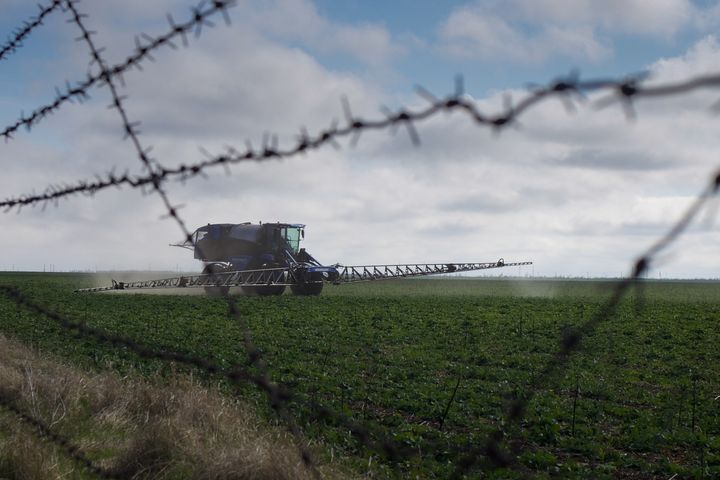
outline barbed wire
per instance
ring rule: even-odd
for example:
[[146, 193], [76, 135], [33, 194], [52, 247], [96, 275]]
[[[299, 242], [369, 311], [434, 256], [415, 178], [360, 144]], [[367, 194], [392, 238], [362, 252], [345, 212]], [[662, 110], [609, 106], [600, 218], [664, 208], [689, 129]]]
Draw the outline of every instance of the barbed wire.
[[16, 28], [13, 34], [11, 34], [5, 44], [0, 47], [0, 61], [6, 58], [17, 50], [21, 46], [23, 41], [29, 36], [31, 32], [41, 25], [45, 17], [61, 6], [62, 0], [52, 0], [47, 6], [38, 5], [40, 12], [29, 20], [24, 21], [21, 27]]
[[90, 337], [113, 346], [126, 348], [142, 358], [179, 363], [199, 369], [209, 374], [222, 376], [234, 383], [243, 383], [249, 381], [255, 383], [262, 388], [267, 388], [263, 379], [250, 373], [247, 369], [239, 365], [228, 368], [224, 367], [219, 364], [200, 357], [175, 351], [154, 349], [148, 346], [135, 341], [129, 337], [110, 333], [98, 328], [92, 327], [82, 322], [74, 321], [57, 312], [31, 300], [16, 287], [4, 285], [0, 285], [0, 292], [7, 298], [15, 303], [36, 314], [44, 316], [52, 320], [65, 330], [75, 332], [83, 336]]
[[[149, 176], [149, 181], [152, 185], [154, 191], [158, 193], [170, 217], [174, 219], [182, 231], [186, 239], [192, 241], [191, 234], [181, 217], [177, 214], [177, 210], [172, 205], [148, 156], [148, 149], [144, 147], [139, 140], [137, 127], [140, 122], [131, 122], [123, 102], [125, 97], [121, 97], [106, 63], [91, 37], [94, 32], [90, 32], [85, 26], [82, 19], [88, 15], [79, 13], [75, 5], [80, 0], [66, 0], [65, 4], [73, 16], [69, 21], [77, 25], [82, 34], [77, 40], [86, 42], [92, 59], [91, 65], [96, 64], [100, 70], [99, 77], [110, 91], [112, 98], [112, 103], [110, 107], [116, 110], [121, 119], [125, 138], [130, 139], [136, 152], [138, 158]], [[198, 6], [193, 20], [198, 19], [196, 25], [201, 26], [206, 22]], [[217, 0], [212, 3], [216, 9], [227, 8], [227, 1]], [[158, 169], [163, 167], [158, 163]]]
[[[511, 402], [505, 413], [506, 426], [518, 425], [524, 416], [528, 406], [538, 391], [562, 368], [567, 365], [571, 354], [580, 349], [582, 339], [595, 330], [598, 325], [611, 317], [630, 288], [636, 285], [650, 269], [654, 260], [684, 233], [712, 198], [716, 197], [720, 188], [720, 169], [712, 175], [711, 180], [680, 217], [664, 234], [635, 260], [629, 275], [617, 283], [607, 301], [598, 312], [577, 328], [566, 333], [560, 343], [560, 347], [553, 357], [540, 372], [536, 374], [519, 398]], [[458, 462], [453, 478], [459, 478], [485, 457], [492, 461], [495, 466], [507, 466], [513, 463], [513, 459], [499, 447], [505, 438], [503, 432], [499, 426], [487, 439]]]
[[97, 465], [93, 462], [83, 453], [81, 448], [73, 443], [66, 437], [54, 431], [45, 421], [33, 416], [19, 407], [4, 388], [0, 387], [0, 408], [4, 409], [12, 413], [23, 422], [31, 426], [40, 437], [55, 445], [58, 448], [69, 458], [86, 470], [100, 478], [109, 479], [122, 479], [127, 478]]
[[[198, 6], [191, 9], [192, 15], [190, 19], [183, 23], [176, 23], [169, 13], [168, 20], [171, 29], [164, 34], [154, 37], [144, 34], [135, 37], [136, 46], [134, 51], [121, 62], [110, 67], [101, 68], [99, 72], [93, 73], [88, 73], [85, 79], [72, 83], [67, 81], [63, 91], [56, 87], [55, 92], [55, 99], [50, 103], [37, 107], [28, 115], [21, 113], [17, 121], [5, 127], [0, 134], [6, 142], [12, 139], [13, 135], [23, 127], [28, 131], [40, 121], [56, 111], [63, 105], [74, 100], [84, 101], [90, 98], [89, 91], [94, 86], [102, 84], [117, 76], [122, 80], [122, 74], [132, 67], [142, 70], [140, 63], [146, 59], [152, 59], [151, 53], [155, 50], [166, 45], [172, 48], [178, 48], [172, 41], [177, 37], [181, 37], [184, 45], [188, 45], [188, 34], [194, 31], [196, 37], [200, 36], [203, 27], [210, 27], [214, 25], [207, 19], [217, 13], [222, 14], [227, 23], [229, 19], [228, 9], [234, 6], [238, 0], [212, 0], [206, 8], [204, 1]], [[78, 0], [61, 0], [72, 6]], [[130, 130], [135, 132], [138, 125], [133, 123]]]
[[[126, 138], [130, 138], [138, 157], [149, 176], [149, 182], [161, 198], [169, 216], [174, 219], [188, 240], [192, 243], [192, 237], [183, 220], [172, 205], [147, 154], [149, 150], [143, 147], [138, 137], [137, 122], [131, 122], [123, 102], [125, 97], [121, 97], [113, 80], [121, 69], [133, 64], [137, 65], [143, 57], [149, 57], [148, 50], [137, 41], [137, 51], [135, 55], [128, 58], [121, 67], [110, 70], [101, 54], [103, 49], [97, 47], [91, 36], [95, 34], [85, 26], [84, 21], [87, 15], [79, 12], [76, 5], [80, 0], [65, 0], [64, 7], [72, 15], [68, 22], [76, 24], [81, 33], [77, 40], [85, 42], [90, 52], [91, 66], [96, 65], [99, 71], [96, 75], [88, 74], [87, 89], [99, 78], [99, 86], [106, 85], [110, 91], [112, 98], [111, 108], [115, 109], [120, 116]], [[269, 396], [271, 405], [291, 431], [300, 451], [303, 462], [318, 479], [319, 475], [307, 446], [302, 442], [300, 429], [288, 413], [279, 387], [271, 382], [258, 351], [254, 347], [246, 330], [246, 346], [252, 363], [260, 369], [260, 375], [250, 378]], [[191, 364], [206, 371], [220, 373], [217, 365], [199, 358], [185, 355], [175, 352], [159, 352], [140, 346], [128, 338], [105, 333], [61, 318], [57, 316], [53, 316], [62, 326], [112, 343], [126, 346], [145, 358], [154, 358]], [[213, 0], [210, 8], [203, 10], [204, 2], [192, 9], [194, 17], [184, 24], [175, 25], [170, 14], [167, 16], [173, 30], [167, 34], [150, 40], [151, 48], [156, 48], [170, 41], [173, 36], [180, 35], [187, 44], [186, 33], [194, 27], [196, 36], [200, 33], [202, 26], [213, 26], [206, 18], [217, 11], [222, 11], [228, 25], [230, 21], [227, 10], [235, 1]], [[24, 124], [29, 128], [36, 119], [43, 118], [49, 110], [47, 106], [37, 110], [29, 117], [21, 119], [17, 126]], [[56, 107], [74, 95], [86, 98], [88, 93], [81, 88], [74, 93], [69, 89], [65, 95], [60, 94], [54, 103]], [[239, 313], [228, 295], [228, 303], [234, 318], [239, 319]], [[35, 305], [37, 313], [52, 313]], [[163, 167], [156, 161], [157, 168]]]
[[[67, 102], [88, 100], [90, 88], [107, 86], [112, 96], [111, 107], [119, 113], [125, 138], [130, 138], [144, 173], [115, 175], [113, 170], [92, 180], [80, 180], [72, 184], [52, 185], [39, 194], [32, 193], [8, 198], [0, 204], [6, 211], [27, 206], [58, 204], [60, 199], [77, 194], [93, 195], [112, 186], [149, 187], [160, 195], [168, 216], [174, 219], [190, 243], [193, 238], [163, 188], [164, 181], [173, 180], [185, 181], [218, 166], [228, 167], [241, 162], [288, 158], [349, 138], [351, 146], [357, 145], [362, 133], [369, 130], [394, 130], [405, 127], [414, 145], [421, 145], [415, 124], [436, 116], [441, 112], [462, 112], [477, 125], [499, 130], [506, 128], [535, 106], [551, 98], [559, 98], [571, 110], [577, 102], [587, 101], [587, 94], [604, 92], [608, 95], [592, 102], [600, 108], [618, 102], [628, 116], [634, 116], [634, 101], [641, 98], [656, 98], [688, 93], [699, 89], [720, 87], [720, 73], [692, 77], [672, 83], [648, 84], [646, 74], [630, 76], [620, 79], [598, 79], [582, 80], [575, 72], [539, 87], [534, 87], [516, 103], [507, 95], [503, 109], [496, 113], [484, 113], [472, 99], [465, 95], [462, 78], [457, 79], [454, 93], [442, 99], [419, 86], [417, 91], [430, 105], [417, 109], [401, 108], [395, 111], [383, 109], [383, 118], [367, 119], [353, 115], [349, 102], [343, 98], [344, 127], [333, 119], [329, 127], [311, 135], [303, 128], [293, 145], [280, 147], [276, 136], [266, 136], [260, 148], [254, 149], [249, 143], [242, 152], [228, 146], [227, 152], [193, 163], [167, 167], [149, 157], [139, 138], [139, 123], [131, 121], [116, 83], [130, 67], [137, 67], [157, 49], [164, 45], [175, 47], [172, 40], [179, 35], [187, 46], [187, 35], [193, 31], [198, 35], [203, 27], [212, 26], [207, 17], [220, 12], [229, 25], [228, 9], [236, 2], [217, 0], [192, 8], [192, 18], [177, 25], [169, 14], [170, 31], [162, 35], [136, 37], [136, 48], [123, 62], [110, 66], [93, 40], [94, 33], [83, 23], [86, 16], [77, 9], [78, 0], [56, 0], [51, 5], [53, 10], [62, 4], [81, 33], [79, 40], [87, 45], [96, 73], [88, 73], [86, 80], [67, 85], [64, 91], [57, 90], [55, 99], [5, 128], [0, 134], [8, 142], [21, 127], [28, 130]], [[535, 394], [566, 366], [571, 355], [582, 348], [582, 339], [600, 324], [611, 317], [629, 289], [646, 273], [659, 254], [680, 237], [710, 199], [716, 195], [720, 184], [720, 170], [673, 227], [635, 260], [630, 276], [617, 283], [609, 299], [596, 314], [562, 339], [555, 355], [529, 383], [525, 392], [509, 404], [502, 423], [483, 441], [475, 445], [456, 446], [455, 478], [462, 477], [487, 459], [493, 466], [513, 466], [518, 449], [511, 445], [510, 451], [504, 446], [513, 439], [502, 428], [518, 426]], [[240, 325], [248, 358], [247, 366], [236, 365], [229, 369], [207, 359], [179, 352], [154, 349], [121, 335], [115, 335], [70, 319], [31, 300], [14, 287], [0, 286], [0, 291], [10, 300], [37, 314], [55, 321], [63, 328], [117, 347], [125, 347], [143, 358], [180, 363], [202, 370], [209, 374], [223, 376], [237, 386], [252, 382], [265, 393], [273, 409], [291, 431], [306, 465], [315, 476], [319, 475], [309, 451], [301, 438], [302, 433], [287, 408], [290, 401], [304, 401], [284, 386], [271, 382], [261, 353], [253, 344], [249, 326], [241, 316], [234, 299], [227, 294], [228, 316]], [[370, 429], [341, 414], [313, 402], [304, 402], [315, 419], [330, 420], [346, 428], [365, 446], [380, 450], [392, 461], [406, 459], [416, 454], [385, 439], [378, 441]], [[37, 426], [38, 420], [17, 413], [0, 397], [0, 403], [28, 423]], [[56, 437], [48, 428], [37, 428], [39, 435], [54, 441]], [[26, 33], [17, 37], [16, 46], [35, 26], [25, 25]], [[71, 456], [79, 450], [69, 447], [65, 451]]]
[[[346, 428], [362, 443], [385, 454], [390, 460], [398, 460], [403, 457], [399, 453], [406, 449], [386, 438], [374, 439], [380, 435], [354, 421], [345, 415], [331, 410], [317, 402], [304, 399], [296, 395], [283, 385], [270, 382], [266, 366], [262, 359], [262, 353], [253, 345], [249, 327], [240, 314], [235, 299], [228, 296], [230, 308], [229, 316], [238, 321], [243, 332], [248, 365], [236, 364], [230, 367], [225, 367], [214, 361], [201, 357], [172, 350], [159, 350], [126, 336], [114, 334], [72, 319], [33, 300], [14, 286], [0, 285], [0, 293], [16, 304], [35, 314], [45, 316], [64, 329], [109, 345], [117, 348], [122, 347], [145, 359], [173, 362], [198, 369], [208, 374], [224, 377], [237, 387], [252, 383], [267, 395], [271, 406], [291, 428], [296, 436], [303, 435], [286, 409], [287, 402], [293, 401], [306, 408], [316, 420], [330, 420], [335, 424]], [[312, 462], [309, 451], [301, 453], [304, 462]], [[259, 374], [253, 374], [250, 370], [252, 366], [259, 370]], [[406, 452], [405, 457], [410, 455]]]
[[596, 101], [596, 107], [603, 107], [614, 101], [620, 103], [628, 115], [634, 115], [633, 101], [642, 98], [654, 98], [681, 94], [704, 88], [720, 88], [720, 73], [689, 78], [676, 82], [644, 86], [640, 83], [644, 77], [640, 75], [619, 80], [600, 79], [580, 80], [576, 74], [554, 81], [543, 87], [537, 87], [512, 107], [512, 101], [500, 112], [492, 114], [482, 112], [475, 102], [465, 95], [461, 79], [456, 80], [456, 91], [443, 99], [437, 97], [422, 87], [417, 88], [418, 93], [431, 103], [426, 107], [414, 110], [402, 108], [395, 112], [383, 108], [384, 119], [369, 119], [353, 116], [348, 100], [343, 99], [342, 105], [346, 121], [345, 126], [340, 126], [335, 118], [328, 127], [311, 136], [304, 127], [293, 144], [287, 147], [279, 147], [277, 136], [265, 136], [260, 148], [254, 149], [249, 141], [242, 152], [228, 146], [226, 152], [218, 155], [207, 154], [208, 158], [194, 163], [182, 163], [174, 167], [156, 166], [150, 173], [134, 175], [127, 171], [122, 174], [116, 174], [114, 169], [103, 175], [98, 174], [94, 180], [79, 180], [70, 184], [50, 185], [41, 193], [30, 193], [8, 198], [0, 202], [0, 207], [8, 210], [38, 204], [56, 203], [62, 198], [78, 194], [93, 195], [98, 192], [113, 187], [128, 186], [134, 188], [149, 186], [172, 179], [184, 181], [202, 174], [212, 167], [228, 167], [243, 162], [260, 162], [273, 159], [288, 159], [325, 146], [329, 144], [338, 147], [338, 139], [350, 137], [350, 146], [356, 145], [362, 133], [369, 130], [392, 130], [404, 125], [414, 144], [419, 145], [421, 140], [414, 123], [427, 120], [440, 114], [456, 111], [466, 114], [476, 124], [498, 130], [509, 127], [522, 115], [542, 101], [558, 96], [567, 106], [583, 100], [586, 93], [606, 91], [609, 95]]
[[[122, 123], [125, 137], [131, 140], [139, 160], [147, 172], [154, 191], [159, 195], [170, 217], [177, 223], [187, 241], [197, 248], [194, 240], [184, 221], [172, 204], [166, 192], [162, 186], [161, 177], [156, 174], [156, 169], [162, 170], [164, 166], [156, 160], [152, 164], [148, 155], [149, 149], [145, 148], [140, 141], [137, 128], [138, 122], [131, 122], [123, 102], [125, 97], [121, 97], [109, 69], [98, 48], [92, 39], [92, 33], [85, 26], [83, 20], [87, 15], [79, 13], [75, 5], [80, 0], [66, 0], [66, 5], [72, 16], [71, 21], [77, 25], [82, 34], [78, 40], [86, 42], [92, 59], [91, 65], [96, 64], [100, 71], [100, 78], [110, 91], [113, 100], [110, 107], [117, 111]], [[311, 454], [302, 438], [302, 433], [286, 407], [286, 401], [282, 397], [279, 387], [271, 382], [264, 362], [260, 353], [252, 343], [249, 327], [243, 320], [234, 302], [229, 295], [225, 295], [230, 315], [239, 323], [244, 333], [245, 345], [250, 364], [256, 366], [261, 373], [253, 380], [268, 396], [272, 408], [290, 430], [305, 465], [316, 478], [320, 477]], [[196, 35], [203, 25], [212, 25], [203, 17], [202, 4], [193, 10], [194, 14], [192, 21], [196, 22]], [[227, 11], [230, 1], [213, 0], [214, 8], [226, 12], [225, 19], [229, 26], [230, 20]], [[155, 44], [160, 46], [159, 40], [154, 39]], [[138, 44], [138, 49], [143, 48]]]
[[262, 353], [255, 346], [252, 340], [249, 326], [240, 312], [234, 299], [227, 293], [223, 293], [229, 308], [229, 316], [235, 320], [243, 332], [243, 340], [249, 364], [258, 368], [260, 372], [258, 376], [261, 382], [258, 386], [267, 394], [272, 408], [290, 430], [294, 440], [299, 450], [304, 464], [311, 472], [316, 479], [321, 477], [311, 453], [303, 439], [303, 435], [297, 423], [288, 410], [287, 403], [292, 396], [278, 385], [271, 382], [267, 367], [262, 357]]

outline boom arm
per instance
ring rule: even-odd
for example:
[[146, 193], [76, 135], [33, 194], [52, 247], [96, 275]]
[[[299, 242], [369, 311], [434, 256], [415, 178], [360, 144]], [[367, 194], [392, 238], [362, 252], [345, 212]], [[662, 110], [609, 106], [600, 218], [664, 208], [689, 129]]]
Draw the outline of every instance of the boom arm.
[[473, 271], [514, 266], [529, 265], [533, 262], [525, 262], [505, 263], [502, 258], [498, 262], [492, 263], [458, 263], [436, 264], [409, 264], [387, 265], [343, 266], [338, 266], [339, 276], [337, 283], [345, 283], [383, 279], [400, 278], [438, 274]]
[[113, 280], [111, 286], [79, 289], [74, 292], [96, 292], [114, 290], [171, 288], [206, 287], [254, 287], [278, 285], [296, 285], [307, 278], [306, 272], [324, 273], [323, 279], [306, 283], [315, 283], [326, 282], [339, 284], [386, 279], [411, 277], [482, 270], [515, 266], [529, 265], [533, 262], [521, 262], [507, 263], [501, 259], [493, 263], [456, 263], [434, 264], [412, 264], [345, 266], [338, 265], [333, 267], [316, 266], [304, 267], [288, 267], [182, 276], [163, 279], [131, 282], [117, 282]]

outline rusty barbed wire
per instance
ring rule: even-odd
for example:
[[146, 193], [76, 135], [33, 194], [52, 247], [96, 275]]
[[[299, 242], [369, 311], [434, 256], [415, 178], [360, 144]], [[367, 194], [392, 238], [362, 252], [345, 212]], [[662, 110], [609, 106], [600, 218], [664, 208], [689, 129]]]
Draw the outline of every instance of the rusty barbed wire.
[[61, 6], [62, 0], [53, 0], [45, 6], [38, 5], [40, 12], [34, 17], [29, 20], [24, 21], [22, 26], [16, 29], [12, 35], [10, 35], [6, 43], [0, 46], [0, 61], [6, 58], [17, 50], [21, 46], [24, 39], [29, 36], [31, 32], [41, 25], [45, 17]]
[[473, 100], [465, 95], [461, 80], [457, 80], [455, 92], [441, 100], [422, 87], [417, 88], [419, 94], [430, 102], [429, 106], [415, 110], [402, 108], [394, 112], [383, 108], [384, 119], [364, 119], [353, 115], [346, 100], [342, 103], [347, 125], [341, 127], [335, 119], [329, 127], [311, 135], [303, 127], [295, 143], [287, 147], [281, 147], [266, 137], [262, 146], [256, 150], [249, 143], [242, 152], [230, 146], [226, 152], [190, 164], [182, 163], [175, 167], [156, 166], [152, 173], [135, 175], [129, 172], [119, 175], [112, 170], [104, 175], [96, 175], [95, 180], [79, 180], [72, 184], [50, 185], [41, 193], [31, 193], [7, 198], [0, 202], [0, 208], [9, 209], [57, 201], [65, 197], [81, 193], [92, 195], [110, 187], [128, 186], [135, 188], [147, 186], [173, 179], [184, 181], [196, 176], [204, 174], [205, 170], [216, 167], [224, 167], [248, 161], [258, 162], [275, 159], [288, 159], [328, 145], [338, 146], [337, 140], [349, 137], [351, 146], [357, 144], [362, 132], [369, 130], [391, 130], [404, 125], [414, 144], [420, 145], [420, 138], [414, 123], [427, 120], [444, 112], [458, 111], [465, 114], [478, 125], [500, 130], [509, 126], [530, 109], [546, 99], [559, 96], [565, 103], [581, 99], [588, 92], [608, 91], [609, 95], [595, 102], [598, 107], [603, 107], [612, 101], [618, 102], [627, 110], [637, 98], [655, 98], [686, 93], [703, 88], [720, 88], [720, 73], [695, 77], [672, 83], [644, 86], [640, 83], [642, 75], [618, 80], [599, 79], [582, 81], [574, 74], [552, 82], [544, 87], [537, 87], [515, 105], [509, 104], [500, 112], [492, 114], [482, 112]]
[[63, 451], [65, 455], [79, 465], [84, 469], [100, 478], [121, 480], [127, 478], [95, 464], [83, 453], [81, 448], [71, 442], [68, 438], [54, 431], [47, 423], [40, 419], [33, 416], [22, 409], [14, 402], [9, 393], [4, 388], [0, 388], [0, 408], [10, 412], [19, 419], [33, 428], [39, 436]]
[[[170, 217], [178, 224], [186, 239], [196, 246], [184, 221], [170, 201], [166, 192], [162, 187], [161, 180], [154, 170], [164, 168], [157, 160], [154, 167], [147, 155], [148, 149], [144, 148], [139, 140], [137, 128], [138, 122], [134, 123], [130, 121], [121, 97], [105, 62], [91, 37], [91, 32], [87, 30], [82, 20], [86, 15], [79, 13], [75, 6], [76, 0], [66, 0], [67, 5], [73, 16], [71, 21], [75, 23], [83, 34], [78, 40], [83, 40], [88, 46], [92, 59], [91, 65], [96, 63], [101, 70], [104, 83], [110, 90], [113, 100], [111, 107], [117, 111], [122, 121], [125, 137], [130, 139], [142, 164], [147, 171], [154, 191], [158, 193]], [[281, 396], [279, 388], [270, 381], [266, 366], [259, 351], [255, 347], [252, 342], [249, 327], [243, 320], [234, 302], [229, 295], [225, 295], [229, 308], [229, 314], [241, 325], [244, 335], [246, 349], [250, 363], [258, 368], [261, 374], [254, 381], [268, 395], [273, 409], [289, 428], [300, 451], [303, 462], [309, 468], [316, 478], [320, 478], [316, 466], [309, 450], [302, 440], [302, 434], [295, 421], [289, 413]], [[200, 18], [199, 7], [195, 11], [196, 18]], [[208, 23], [199, 20], [198, 27]], [[229, 17], [225, 20], [229, 24]]]

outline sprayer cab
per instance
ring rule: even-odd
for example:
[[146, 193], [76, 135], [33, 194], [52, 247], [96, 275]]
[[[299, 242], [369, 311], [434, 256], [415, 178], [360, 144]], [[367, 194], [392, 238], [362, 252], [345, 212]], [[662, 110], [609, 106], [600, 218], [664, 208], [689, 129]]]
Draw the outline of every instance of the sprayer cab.
[[304, 224], [273, 223], [253, 224], [247, 222], [240, 224], [211, 224], [198, 228], [192, 235], [192, 240], [179, 245], [194, 250], [194, 257], [204, 262], [221, 262], [230, 264], [237, 270], [260, 268], [265, 265], [277, 266], [287, 264], [288, 256], [295, 257], [300, 253], [300, 242], [304, 235]]
[[[310, 294], [317, 294], [322, 287], [322, 281], [334, 281], [339, 276], [336, 267], [322, 265], [304, 249], [299, 247], [304, 235], [305, 224], [274, 223], [256, 224], [246, 222], [239, 224], [211, 224], [198, 228], [192, 235], [190, 240], [176, 245], [193, 250], [195, 258], [204, 262], [205, 266], [203, 273], [207, 274], [234, 271], [261, 270], [284, 268], [288, 270], [288, 275], [294, 280], [288, 282], [295, 291]], [[285, 287], [270, 286], [266, 288], [251, 287], [249, 293], [275, 294]]]

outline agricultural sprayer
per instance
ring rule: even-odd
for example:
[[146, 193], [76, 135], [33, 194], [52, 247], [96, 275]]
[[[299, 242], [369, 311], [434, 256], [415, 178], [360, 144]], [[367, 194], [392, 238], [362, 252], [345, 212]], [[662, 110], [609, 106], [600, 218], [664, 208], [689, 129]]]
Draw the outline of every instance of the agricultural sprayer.
[[156, 280], [129, 282], [117, 282], [113, 280], [111, 286], [81, 289], [77, 292], [92, 292], [112, 290], [203, 287], [208, 294], [227, 294], [230, 287], [240, 287], [246, 294], [267, 295], [281, 295], [288, 286], [295, 295], [319, 295], [325, 283], [341, 284], [355, 282], [471, 271], [532, 264], [528, 262], [506, 263], [503, 259], [489, 263], [446, 263], [345, 266], [339, 264], [323, 265], [301, 246], [305, 224], [274, 223], [254, 224], [247, 222], [239, 224], [209, 224], [199, 228], [184, 242], [171, 245], [192, 250], [195, 258], [204, 263], [203, 273]]

